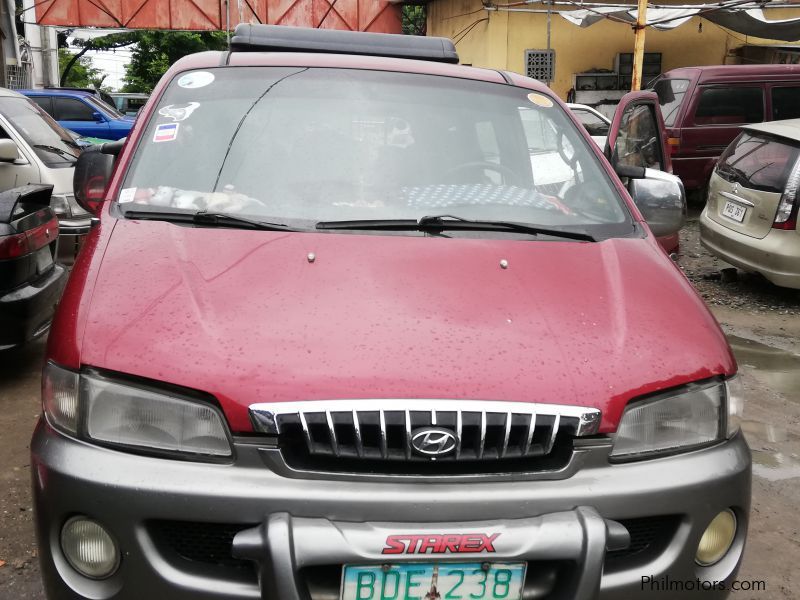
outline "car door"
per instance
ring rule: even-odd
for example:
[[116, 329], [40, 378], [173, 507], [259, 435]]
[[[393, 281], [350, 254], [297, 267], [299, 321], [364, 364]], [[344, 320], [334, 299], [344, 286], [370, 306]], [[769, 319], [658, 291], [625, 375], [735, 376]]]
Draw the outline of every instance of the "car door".
[[609, 130], [605, 148], [605, 153], [613, 165], [638, 169], [654, 169], [672, 173], [672, 167], [666, 141], [667, 135], [659, 104], [658, 96], [652, 91], [630, 92], [622, 98], [616, 110]]
[[[646, 169], [653, 169], [672, 173], [672, 168], [667, 143], [667, 134], [660, 107], [658, 96], [652, 91], [630, 92], [623, 97], [619, 104], [612, 120], [604, 153], [620, 176], [630, 178], [643, 177]], [[667, 253], [677, 252], [679, 242], [678, 233], [657, 239]]]
[[695, 163], [694, 170], [701, 186], [705, 187], [715, 164], [721, 154], [739, 133], [741, 125], [764, 122], [766, 115], [765, 86], [760, 82], [746, 83], [722, 83], [704, 84], [697, 87], [684, 116], [680, 143], [682, 156], [687, 160]]
[[91, 137], [106, 138], [109, 131], [109, 126], [106, 116], [90, 105], [75, 97], [57, 96], [53, 98], [55, 119], [65, 128], [75, 131], [83, 136]]

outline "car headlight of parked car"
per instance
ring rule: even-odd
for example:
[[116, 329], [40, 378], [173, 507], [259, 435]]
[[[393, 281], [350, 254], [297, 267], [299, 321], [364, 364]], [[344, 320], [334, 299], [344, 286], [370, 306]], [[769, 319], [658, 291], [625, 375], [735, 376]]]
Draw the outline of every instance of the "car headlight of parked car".
[[222, 459], [232, 456], [232, 448], [227, 428], [221, 412], [214, 406], [201, 400], [164, 392], [118, 380], [94, 373], [77, 373], [48, 362], [43, 372], [43, 406], [48, 422], [56, 429], [89, 442], [131, 450], [199, 460]]
[[725, 380], [691, 384], [678, 390], [629, 404], [622, 417], [615, 437], [611, 459], [631, 460], [684, 451], [703, 446], [728, 438], [738, 431], [743, 404], [740, 383], [737, 377]]

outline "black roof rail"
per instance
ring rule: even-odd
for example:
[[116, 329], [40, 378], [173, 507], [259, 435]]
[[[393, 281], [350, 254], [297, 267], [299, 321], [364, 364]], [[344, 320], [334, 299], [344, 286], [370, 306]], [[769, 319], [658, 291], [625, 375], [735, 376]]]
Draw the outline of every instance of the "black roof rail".
[[231, 42], [231, 50], [235, 52], [260, 51], [279, 52], [301, 52], [376, 56], [413, 59], [456, 64], [460, 61], [453, 42], [447, 38], [336, 30], [253, 24], [238, 24], [235, 29]]

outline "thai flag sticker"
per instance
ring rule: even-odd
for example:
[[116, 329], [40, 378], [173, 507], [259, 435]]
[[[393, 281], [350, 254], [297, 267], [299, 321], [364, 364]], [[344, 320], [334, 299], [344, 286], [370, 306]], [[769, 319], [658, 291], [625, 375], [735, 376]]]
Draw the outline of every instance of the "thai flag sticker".
[[159, 124], [156, 128], [153, 139], [154, 144], [155, 143], [174, 141], [177, 137], [178, 130], [180, 125], [177, 121], [173, 123]]

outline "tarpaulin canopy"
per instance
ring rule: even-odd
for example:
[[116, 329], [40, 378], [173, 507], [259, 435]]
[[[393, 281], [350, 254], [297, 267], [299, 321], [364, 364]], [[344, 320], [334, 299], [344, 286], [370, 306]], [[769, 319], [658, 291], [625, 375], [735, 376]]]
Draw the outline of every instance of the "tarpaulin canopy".
[[[735, 32], [750, 36], [785, 41], [800, 41], [800, 18], [777, 20], [769, 20], [761, 8], [725, 8], [710, 10], [706, 6], [696, 8], [647, 8], [647, 25], [659, 30], [667, 30], [675, 28], [683, 24], [693, 17], [699, 15], [710, 21]], [[635, 24], [637, 20], [638, 10], [615, 7], [600, 7], [558, 12], [563, 18], [581, 27], [587, 27], [606, 19], [611, 19]]]

